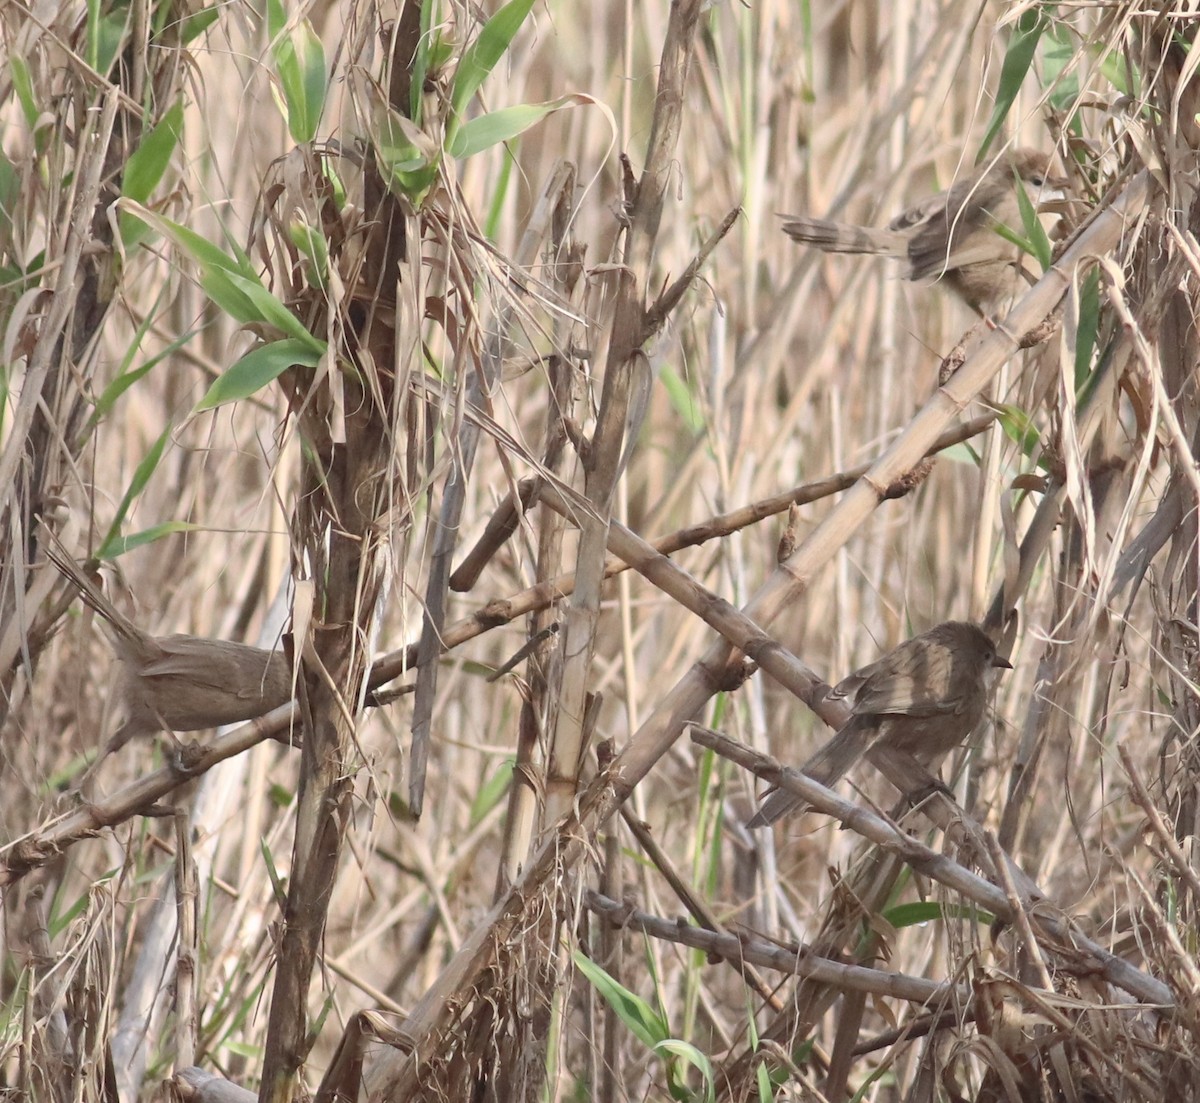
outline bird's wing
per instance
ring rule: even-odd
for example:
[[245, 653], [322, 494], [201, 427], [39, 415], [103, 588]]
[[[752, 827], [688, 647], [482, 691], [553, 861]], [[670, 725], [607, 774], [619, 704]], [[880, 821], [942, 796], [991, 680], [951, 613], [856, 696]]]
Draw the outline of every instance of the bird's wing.
[[929, 222], [934, 218], [943, 216], [949, 199], [954, 195], [959, 185], [924, 199], [894, 217], [887, 225], [887, 230], [901, 233], [909, 232]]
[[898, 215], [888, 225], [886, 229], [896, 231], [912, 231], [935, 220], [943, 220], [961, 211], [963, 216], [969, 216], [994, 201], [998, 187], [1005, 188], [1009, 185], [1012, 169], [1005, 165], [998, 171], [995, 165], [990, 170], [978, 169], [962, 177], [946, 190], [922, 200]]
[[174, 635], [152, 641], [159, 647], [160, 656], [140, 666], [137, 672], [144, 677], [182, 676], [195, 686], [208, 688], [220, 693], [244, 699], [259, 699], [263, 690], [256, 682], [245, 685], [247, 669], [262, 668], [265, 664], [254, 648], [225, 641], [206, 640], [184, 635]]
[[930, 717], [958, 712], [963, 707], [964, 697], [946, 695], [952, 659], [949, 650], [918, 637], [905, 642], [876, 663], [857, 673], [866, 675], [857, 693], [852, 711], [853, 716], [903, 715], [913, 717]]
[[855, 696], [863, 685], [879, 668], [880, 662], [868, 665], [852, 673], [833, 686], [827, 695], [829, 700], [839, 700]]
[[230, 687], [218, 674], [209, 674], [193, 660], [186, 655], [172, 652], [167, 648], [162, 655], [137, 667], [137, 673], [145, 678], [179, 676], [184, 677], [199, 686], [203, 686], [228, 692]]
[[942, 273], [968, 265], [996, 260], [1009, 250], [993, 230], [996, 223], [1012, 221], [1015, 213], [1015, 182], [1011, 165], [1003, 162], [986, 171], [977, 171], [956, 182], [951, 188], [916, 205], [895, 218], [887, 229], [906, 231], [909, 238], [908, 254], [911, 280], [935, 278]]
[[1014, 264], [1019, 261], [1019, 249], [997, 234], [994, 220], [985, 219], [969, 231], [961, 218], [949, 235], [944, 232], [937, 232], [932, 225], [914, 237], [909, 248], [910, 278], [917, 280], [937, 278], [945, 273], [976, 264], [1009, 261]]

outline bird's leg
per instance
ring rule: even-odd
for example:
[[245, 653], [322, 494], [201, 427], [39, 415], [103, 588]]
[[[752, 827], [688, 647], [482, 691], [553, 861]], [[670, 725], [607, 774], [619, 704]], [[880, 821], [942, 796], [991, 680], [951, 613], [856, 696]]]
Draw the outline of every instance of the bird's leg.
[[173, 771], [184, 777], [192, 777], [201, 772], [198, 767], [207, 749], [203, 741], [199, 740], [185, 742], [172, 735], [171, 740], [171, 748], [167, 755], [167, 761]]
[[951, 789], [937, 777], [931, 777], [928, 783], [915, 790], [908, 792], [906, 796], [914, 809], [918, 809], [934, 796], [942, 795], [952, 799], [954, 795]]
[[940, 794], [953, 799], [953, 791], [941, 781], [940, 776], [929, 771], [937, 767], [919, 755], [914, 757], [921, 771], [921, 775], [916, 784], [905, 789], [902, 795], [912, 808], [916, 809], [933, 797]]

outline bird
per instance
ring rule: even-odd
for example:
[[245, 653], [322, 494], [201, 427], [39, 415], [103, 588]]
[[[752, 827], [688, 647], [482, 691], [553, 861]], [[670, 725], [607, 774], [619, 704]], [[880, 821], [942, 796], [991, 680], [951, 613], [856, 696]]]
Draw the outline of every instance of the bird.
[[48, 547], [48, 558], [84, 601], [106, 622], [113, 648], [123, 670], [119, 691], [125, 710], [125, 718], [91, 768], [135, 737], [152, 735], [164, 731], [195, 731], [246, 721], [263, 715], [293, 699], [291, 668], [284, 653], [233, 642], [179, 634], [154, 638], [123, 615], [66, 552]]
[[[878, 744], [908, 753], [926, 766], [936, 763], [971, 734], [983, 717], [988, 697], [988, 674], [993, 668], [1012, 669], [1010, 662], [998, 654], [992, 639], [975, 623], [948, 620], [908, 640], [843, 680], [829, 693], [832, 700], [854, 696], [849, 719], [830, 740], [800, 767], [801, 772], [829, 787]], [[784, 789], [770, 791], [747, 825], [753, 828], [772, 824], [783, 816], [805, 806], [803, 800]]]
[[1023, 268], [1023, 250], [996, 231], [1002, 225], [1019, 232], [1023, 224], [1016, 189], [1019, 178], [1034, 208], [1064, 197], [1067, 180], [1050, 176], [1050, 157], [1041, 151], [1021, 147], [981, 166], [945, 191], [921, 201], [894, 218], [884, 230], [801, 216], [784, 215], [783, 231], [794, 239], [827, 252], [881, 255], [905, 261], [904, 279], [934, 281], [952, 292], [982, 318], [1007, 304], [1026, 284], [1030, 274]]

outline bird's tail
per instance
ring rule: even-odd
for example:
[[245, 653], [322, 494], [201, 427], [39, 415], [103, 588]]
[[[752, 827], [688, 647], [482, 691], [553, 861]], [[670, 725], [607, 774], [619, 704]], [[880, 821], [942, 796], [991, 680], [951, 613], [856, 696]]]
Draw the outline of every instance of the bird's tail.
[[56, 542], [45, 547], [47, 556], [63, 577], [74, 587], [85, 604], [95, 611], [118, 635], [131, 640], [137, 640], [141, 633], [131, 621], [121, 613], [63, 547]]
[[[877, 724], [864, 722], [856, 717], [847, 722], [833, 737], [800, 767], [800, 772], [826, 786], [834, 784], [864, 755], [877, 733]], [[755, 828], [771, 824], [788, 814], [804, 810], [807, 806], [803, 799], [784, 789], [775, 789], [768, 794], [755, 814], [748, 822], [748, 827]]]
[[782, 227], [785, 233], [797, 241], [813, 246], [825, 252], [880, 255], [901, 258], [907, 258], [908, 238], [905, 234], [887, 230], [862, 227], [832, 221], [801, 216], [784, 216], [786, 220]]

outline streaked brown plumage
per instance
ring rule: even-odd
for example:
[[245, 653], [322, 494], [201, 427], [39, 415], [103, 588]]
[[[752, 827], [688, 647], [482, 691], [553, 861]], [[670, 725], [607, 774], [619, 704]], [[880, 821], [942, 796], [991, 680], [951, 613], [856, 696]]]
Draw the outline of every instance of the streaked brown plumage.
[[1022, 223], [1016, 191], [1016, 178], [1020, 178], [1035, 208], [1042, 202], [1060, 198], [1067, 181], [1050, 177], [1050, 157], [1037, 150], [1019, 147], [993, 163], [988, 162], [946, 190], [921, 202], [896, 217], [882, 230], [799, 216], [787, 216], [782, 228], [793, 238], [827, 252], [882, 255], [906, 261], [905, 279], [934, 281], [951, 291], [982, 316], [1006, 304], [1028, 284], [1022, 274], [1023, 252], [995, 231], [999, 224], [1021, 233]]
[[291, 673], [285, 654], [238, 643], [183, 635], [151, 637], [126, 618], [67, 554], [51, 548], [47, 555], [82, 598], [111, 627], [110, 637], [123, 671], [120, 692], [127, 713], [122, 724], [109, 741], [101, 757], [123, 746], [131, 738], [165, 731], [195, 731], [254, 719], [291, 700]]
[[[978, 626], [965, 622], [946, 622], [904, 642], [875, 662], [848, 676], [831, 691], [834, 697], [854, 696], [851, 715], [836, 735], [804, 763], [800, 771], [827, 786], [838, 780], [877, 743], [909, 753], [925, 765], [933, 765], [968, 737], [983, 717], [988, 695], [987, 673], [995, 667], [1012, 669], [1008, 661], [998, 656], [992, 641]], [[769, 793], [748, 826], [764, 826], [805, 805], [801, 799], [782, 789]]]

